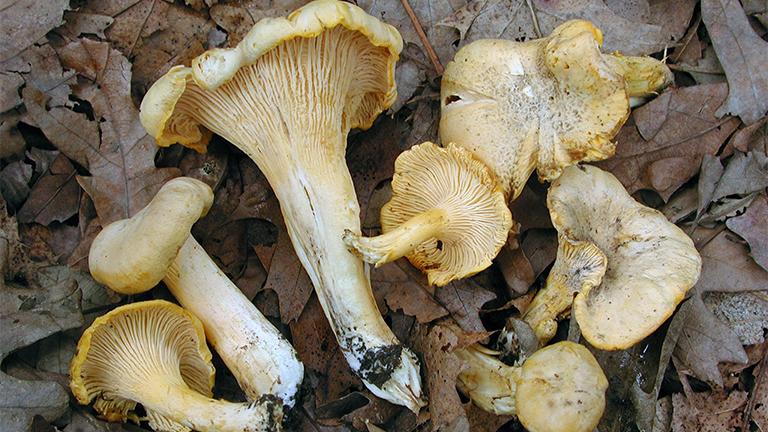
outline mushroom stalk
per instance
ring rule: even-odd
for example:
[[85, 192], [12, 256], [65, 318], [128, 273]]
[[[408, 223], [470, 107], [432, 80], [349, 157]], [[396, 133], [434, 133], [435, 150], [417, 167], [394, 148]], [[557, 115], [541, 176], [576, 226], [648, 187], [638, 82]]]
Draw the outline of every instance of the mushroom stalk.
[[344, 233], [344, 240], [346, 244], [360, 254], [365, 261], [376, 265], [376, 267], [400, 258], [411, 252], [418, 246], [439, 235], [448, 225], [449, 216], [448, 212], [440, 208], [433, 208], [416, 215], [394, 229], [375, 237], [363, 237], [346, 229]]
[[[146, 409], [151, 411], [149, 418], [157, 430], [169, 430], [164, 427], [169, 419], [193, 430], [203, 432], [269, 432], [279, 429], [279, 424], [273, 422], [270, 403], [275, 403], [270, 400], [249, 403], [236, 403], [209, 398], [191, 389], [179, 375], [171, 377], [165, 376], [155, 376], [143, 383], [152, 387], [153, 391], [136, 391], [130, 398], [140, 402]], [[158, 419], [157, 414], [164, 417]]]
[[295, 352], [282, 335], [218, 267], [195, 239], [189, 236], [169, 268], [163, 281], [180, 304], [202, 320], [208, 341], [215, 347], [228, 368], [236, 378], [249, 400], [258, 400], [262, 395], [271, 394], [281, 399], [288, 406], [294, 406], [296, 394], [303, 378], [303, 366], [296, 356]]
[[[363, 262], [347, 250], [342, 238], [345, 229], [349, 228], [356, 233], [360, 232], [359, 208], [352, 181], [344, 160], [341, 156], [334, 161], [326, 161], [324, 169], [303, 169], [300, 165], [290, 172], [281, 173], [282, 179], [276, 180], [272, 172], [266, 171], [280, 204], [286, 226], [296, 252], [314, 286], [320, 302], [349, 365], [374, 394], [396, 404], [401, 404], [416, 412], [423, 403], [420, 398], [420, 379], [418, 361], [412, 353], [402, 346], [383, 320], [374, 299], [369, 279], [366, 275]], [[290, 148], [289, 144], [275, 143], [274, 147]], [[331, 145], [344, 148], [343, 141]], [[340, 134], [336, 138], [341, 141], [344, 136]]]
[[520, 368], [506, 365], [495, 357], [496, 352], [479, 345], [474, 345], [469, 347], [455, 351], [456, 356], [465, 363], [466, 367], [459, 375], [457, 383], [460, 390], [467, 395], [476, 405], [484, 410], [497, 415], [515, 415], [515, 399], [517, 383], [520, 378]]
[[556, 261], [547, 279], [545, 287], [540, 290], [534, 298], [522, 318], [530, 325], [541, 344], [545, 344], [555, 335], [557, 328], [557, 319], [570, 311], [574, 296], [579, 293], [586, 295], [592, 287], [599, 286], [607, 267], [607, 259], [604, 253], [593, 243], [586, 241], [572, 241], [560, 235]]

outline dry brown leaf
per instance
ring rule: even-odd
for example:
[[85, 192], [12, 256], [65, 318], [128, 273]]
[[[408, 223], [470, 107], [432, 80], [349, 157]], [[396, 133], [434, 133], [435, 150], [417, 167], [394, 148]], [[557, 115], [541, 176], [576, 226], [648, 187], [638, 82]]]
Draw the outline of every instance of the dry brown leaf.
[[10, 156], [23, 154], [26, 144], [18, 130], [17, 126], [21, 117], [19, 113], [15, 111], [11, 111], [0, 114], [0, 158], [5, 158]]
[[12, 73], [0, 72], [0, 112], [4, 112], [12, 109], [21, 104], [22, 101], [19, 95], [18, 89], [24, 84], [24, 80], [19, 73]]
[[339, 350], [335, 337], [326, 319], [322, 308], [316, 296], [312, 295], [297, 320], [289, 323], [291, 334], [296, 335], [293, 341], [293, 345], [297, 351], [299, 357], [307, 368], [327, 376], [328, 371], [332, 366], [331, 361]]
[[10, 208], [16, 210], [23, 204], [30, 192], [29, 184], [32, 178], [33, 171], [32, 166], [21, 160], [7, 164], [0, 172], [0, 194]]
[[50, 0], [41, 2], [34, 0], [16, 0], [11, 2], [4, 2], [0, 11], [0, 20], [3, 24], [0, 28], [0, 62], [10, 59], [43, 37], [47, 32], [63, 23], [64, 10], [69, 7], [69, 0]]
[[749, 151], [756, 151], [768, 153], [768, 117], [765, 117], [757, 122], [741, 129], [734, 134], [728, 144], [729, 148], [734, 148], [745, 153]]
[[728, 98], [717, 111], [718, 116], [729, 115], [738, 115], [747, 125], [756, 122], [768, 112], [768, 45], [752, 28], [739, 2], [735, 0], [702, 0], [701, 5], [702, 18], [727, 77], [729, 88]]
[[155, 168], [154, 159], [157, 148], [154, 141], [146, 132], [139, 121], [138, 112], [132, 102], [130, 90], [131, 66], [127, 59], [117, 50], [111, 50], [102, 68], [104, 72], [95, 84], [81, 89], [79, 96], [91, 103], [95, 117], [99, 120], [100, 144], [94, 155], [88, 154], [90, 177], [78, 177], [78, 181], [93, 200], [97, 213], [102, 224], [129, 217], [146, 205], [165, 182], [180, 174], [177, 168]]
[[445, 286], [437, 288], [435, 296], [438, 302], [449, 311], [452, 318], [457, 322], [463, 331], [470, 332], [483, 332], [485, 329], [479, 317], [479, 311], [484, 304], [496, 298], [496, 294], [492, 293], [471, 280], [465, 279], [452, 282]]
[[464, 431], [469, 430], [469, 424], [456, 388], [456, 381], [459, 374], [464, 369], [464, 364], [452, 351], [458, 347], [461, 331], [450, 325], [438, 324], [430, 328], [420, 327], [414, 349], [422, 354], [426, 373], [426, 385], [429, 397], [429, 409], [431, 417], [433, 431]]
[[532, 266], [521, 247], [511, 248], [508, 242], [500, 251], [495, 261], [499, 268], [506, 283], [508, 291], [514, 296], [525, 294], [536, 279]]
[[67, 11], [64, 15], [66, 24], [57, 30], [65, 32], [71, 37], [74, 38], [84, 35], [95, 35], [102, 39], [106, 38], [104, 31], [114, 22], [113, 18], [105, 15]]
[[232, 47], [242, 40], [246, 33], [250, 30], [254, 23], [263, 18], [268, 17], [273, 17], [284, 16], [306, 3], [301, 0], [240, 0], [236, 1], [213, 5], [209, 12], [211, 17], [216, 24], [227, 32], [227, 46]]
[[704, 296], [704, 301], [707, 306], [721, 322], [727, 325], [736, 335], [742, 345], [752, 345], [764, 342], [764, 330], [768, 328], [768, 300], [748, 291], [745, 293], [710, 293]]
[[759, 267], [749, 255], [747, 247], [740, 242], [736, 236], [724, 230], [716, 236], [699, 250], [702, 258], [702, 271], [695, 288], [696, 292], [736, 292], [768, 290], [768, 272]]
[[768, 199], [765, 194], [760, 194], [747, 209], [743, 215], [733, 218], [728, 219], [726, 222], [727, 227], [747, 241], [750, 249], [750, 254], [757, 264], [761, 266], [764, 270], [768, 271], [768, 229], [765, 228], [768, 221]]
[[412, 275], [406, 272], [401, 266], [407, 266], [407, 263], [393, 263], [371, 270], [371, 284], [377, 296], [383, 295], [388, 307], [393, 310], [401, 310], [404, 314], [415, 317], [419, 323], [424, 324], [445, 316], [449, 313], [434, 297], [434, 288], [422, 283], [417, 282]]
[[727, 138], [739, 126], [739, 119], [732, 117], [718, 119], [715, 115], [716, 108], [726, 99], [727, 87], [723, 84], [714, 84], [675, 89], [664, 93], [656, 99], [634, 111], [631, 118], [621, 130], [616, 139], [618, 143], [615, 156], [597, 165], [615, 174], [631, 194], [640, 189], [654, 189], [665, 200], [698, 172], [704, 154], [715, 154]]
[[49, 167], [49, 171], [38, 180], [33, 187], [29, 197], [19, 211], [17, 215], [18, 221], [22, 223], [34, 222], [46, 226], [55, 221], [63, 222], [76, 214], [79, 208], [80, 188], [75, 178], [76, 173], [75, 169], [67, 158], [60, 154]]
[[747, 400], [747, 393], [742, 391], [734, 391], [726, 395], [721, 391], [711, 391], [713, 392], [694, 393], [689, 399], [679, 393], [673, 395], [673, 409], [672, 432], [716, 432], [735, 431], [741, 424], [741, 415]]
[[76, 84], [75, 72], [63, 69], [56, 52], [48, 43], [40, 45], [33, 45], [11, 59], [0, 65], [0, 70], [17, 73], [23, 78], [28, 87], [31, 86], [48, 95], [56, 106], [63, 106], [70, 103], [68, 99], [70, 93], [69, 84]]

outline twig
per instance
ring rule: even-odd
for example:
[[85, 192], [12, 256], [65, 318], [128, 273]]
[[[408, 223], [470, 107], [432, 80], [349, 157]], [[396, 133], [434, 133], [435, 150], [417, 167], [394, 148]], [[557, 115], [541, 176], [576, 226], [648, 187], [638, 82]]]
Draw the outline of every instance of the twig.
[[724, 75], [724, 72], [721, 70], [710, 69], [693, 66], [682, 64], [668, 64], [667, 66], [671, 69], [686, 72], [690, 72], [707, 74], [716, 75]]
[[768, 378], [768, 372], [765, 371], [768, 369], [768, 349], [763, 354], [763, 356], [758, 367], [759, 369], [759, 374], [755, 380], [755, 384], [742, 417], [742, 426], [741, 430], [745, 431], [749, 431], [749, 425], [751, 416], [753, 409], [757, 402], [755, 395], [757, 395], [761, 388], [761, 383], [763, 386]]
[[433, 64], [434, 68], [438, 75], [442, 75], [444, 71], [444, 68], [439, 59], [434, 49], [429, 41], [425, 32], [409, 2], [409, 0], [400, 0], [413, 25], [430, 59]]
[[526, 0], [526, 3], [528, 7], [530, 12], [536, 38], [542, 38], [542, 33], [539, 24], [536, 12], [531, 0]]

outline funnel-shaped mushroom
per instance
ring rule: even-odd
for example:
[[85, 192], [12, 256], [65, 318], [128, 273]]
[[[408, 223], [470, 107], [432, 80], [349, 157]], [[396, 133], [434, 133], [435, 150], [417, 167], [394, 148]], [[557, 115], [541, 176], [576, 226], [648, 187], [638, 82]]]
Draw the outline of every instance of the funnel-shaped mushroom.
[[253, 403], [235, 403], [211, 399], [215, 371], [211, 361], [211, 354], [206, 345], [203, 327], [197, 318], [180, 307], [165, 301], [158, 300], [130, 304], [119, 307], [96, 319], [82, 335], [70, 368], [70, 388], [80, 404], [89, 404], [95, 400], [94, 407], [99, 414], [110, 421], [124, 421], [139, 418], [133, 413], [138, 402], [145, 408], [150, 425], [155, 430], [180, 432], [186, 430], [232, 432], [271, 432], [279, 429], [282, 418], [282, 405], [273, 398], [266, 396]]
[[672, 74], [664, 64], [651, 58], [627, 57], [602, 54], [599, 49], [602, 39], [602, 33], [588, 21], [572, 20], [556, 28], [550, 36], [526, 42], [502, 40], [479, 40], [463, 47], [448, 65], [442, 78], [440, 135], [443, 142], [453, 142], [470, 150], [493, 170], [510, 199], [517, 197], [534, 169], [542, 180], [556, 179], [564, 167], [583, 161], [601, 160], [614, 155], [615, 145], [611, 141], [629, 115], [629, 97], [649, 95], [671, 83]]
[[559, 233], [559, 248], [557, 258], [544, 287], [537, 295], [523, 318], [544, 342], [553, 336], [557, 317], [567, 313], [572, 301], [573, 312], [585, 339], [595, 347], [606, 350], [627, 349], [658, 328], [672, 313], [698, 279], [701, 266], [701, 259], [691, 239], [660, 212], [642, 205], [633, 199], [613, 175], [591, 166], [572, 166], [564, 170], [562, 176], [553, 183], [548, 193], [547, 202], [553, 224]]
[[489, 412], [500, 415], [516, 415], [528, 431], [535, 432], [591, 432], [599, 422], [605, 406], [605, 391], [608, 386], [607, 380], [597, 361], [585, 347], [571, 342], [560, 342], [537, 351], [519, 367], [508, 366], [497, 359], [495, 351], [476, 345], [456, 351], [457, 356], [464, 361], [466, 368], [458, 376], [458, 387], [479, 407]]
[[153, 85], [142, 102], [141, 121], [161, 146], [179, 143], [204, 151], [210, 131], [224, 137], [253, 159], [268, 179], [280, 203], [285, 223], [297, 254], [314, 285], [321, 304], [349, 364], [374, 394], [417, 411], [422, 403], [418, 361], [410, 351], [404, 349], [383, 320], [377, 308], [362, 261], [348, 251], [342, 239], [344, 228], [360, 233], [359, 207], [345, 159], [346, 137], [352, 127], [366, 128], [395, 98], [394, 66], [402, 46], [402, 39], [394, 28], [375, 19], [353, 4], [333, 0], [317, 0], [283, 18], [259, 20], [236, 48], [210, 50], [195, 59], [191, 68], [175, 67]]
[[182, 177], [174, 179], [165, 184], [149, 204], [131, 218], [118, 221], [106, 226], [93, 241], [89, 255], [90, 271], [96, 280], [123, 294], [134, 294], [149, 290], [162, 280], [181, 304], [203, 322], [207, 336], [250, 400], [256, 400], [265, 395], [273, 395], [292, 407], [303, 376], [303, 367], [292, 346], [225, 275], [190, 234], [191, 226], [207, 212], [213, 201], [213, 193], [206, 184], [195, 179]]
[[362, 237], [350, 231], [345, 232], [345, 241], [368, 261], [380, 265], [406, 255], [413, 265], [426, 272], [430, 283], [442, 286], [454, 280], [472, 275], [488, 267], [506, 240], [512, 224], [512, 217], [503, 194], [494, 177], [483, 163], [478, 161], [467, 151], [452, 144], [442, 149], [429, 141], [400, 154], [396, 161], [392, 187], [393, 198], [381, 209], [382, 235], [370, 238]]

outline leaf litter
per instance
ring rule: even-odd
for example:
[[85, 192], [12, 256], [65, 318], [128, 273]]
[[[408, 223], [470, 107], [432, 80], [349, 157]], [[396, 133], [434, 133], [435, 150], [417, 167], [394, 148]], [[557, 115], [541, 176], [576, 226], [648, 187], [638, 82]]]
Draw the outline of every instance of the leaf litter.
[[[375, 397], [350, 373], [285, 230], [279, 206], [266, 181], [249, 160], [226, 143], [214, 144], [206, 156], [175, 148], [159, 151], [139, 122], [137, 106], [148, 87], [172, 65], [186, 63], [206, 49], [237, 44], [256, 20], [283, 15], [304, 2], [296, 0], [186, 1], [135, 0], [15, 1], [0, 10], [4, 36], [0, 49], [0, 187], [3, 205], [0, 213], [3, 329], [0, 418], [2, 430], [138, 431], [144, 426], [109, 424], [93, 417], [88, 408], [69, 405], [65, 387], [68, 360], [84, 324], [127, 300], [96, 283], [86, 274], [88, 246], [100, 227], [138, 211], [167, 179], [183, 174], [206, 181], [216, 192], [215, 205], [194, 231], [210, 255], [267, 316], [273, 317], [296, 347], [307, 368], [303, 406], [295, 415], [299, 430], [332, 431], [520, 430], [516, 419], [484, 413], [457, 393], [455, 380], [463, 365], [451, 352], [469, 341], [492, 342], [509, 318], [514, 319], [546, 277], [556, 252], [556, 237], [546, 209], [546, 186], [532, 179], [512, 208], [520, 233], [509, 241], [491, 268], [470, 279], [435, 289], [404, 259], [370, 271], [378, 306], [400, 338], [420, 354], [430, 405], [418, 417]], [[693, 238], [704, 260], [700, 282], [668, 323], [635, 348], [620, 352], [595, 354], [611, 380], [606, 413], [598, 431], [766, 430], [768, 426], [768, 387], [763, 345], [768, 320], [767, 139], [766, 7], [755, 1], [580, 0], [576, 2], [532, 0], [437, 0], [379, 1], [357, 0], [357, 5], [398, 28], [407, 44], [396, 69], [400, 97], [369, 131], [350, 134], [347, 159], [361, 206], [365, 234], [379, 233], [378, 212], [387, 198], [395, 157], [412, 145], [437, 138], [439, 72], [461, 46], [481, 38], [528, 40], [548, 33], [565, 19], [590, 19], [604, 31], [606, 51], [665, 56], [675, 72], [676, 84], [634, 111], [618, 135], [616, 156], [598, 164], [616, 175], [636, 198], [661, 210]], [[561, 324], [560, 339], [569, 333], [567, 320]], [[159, 290], [143, 297], [168, 296]]]

